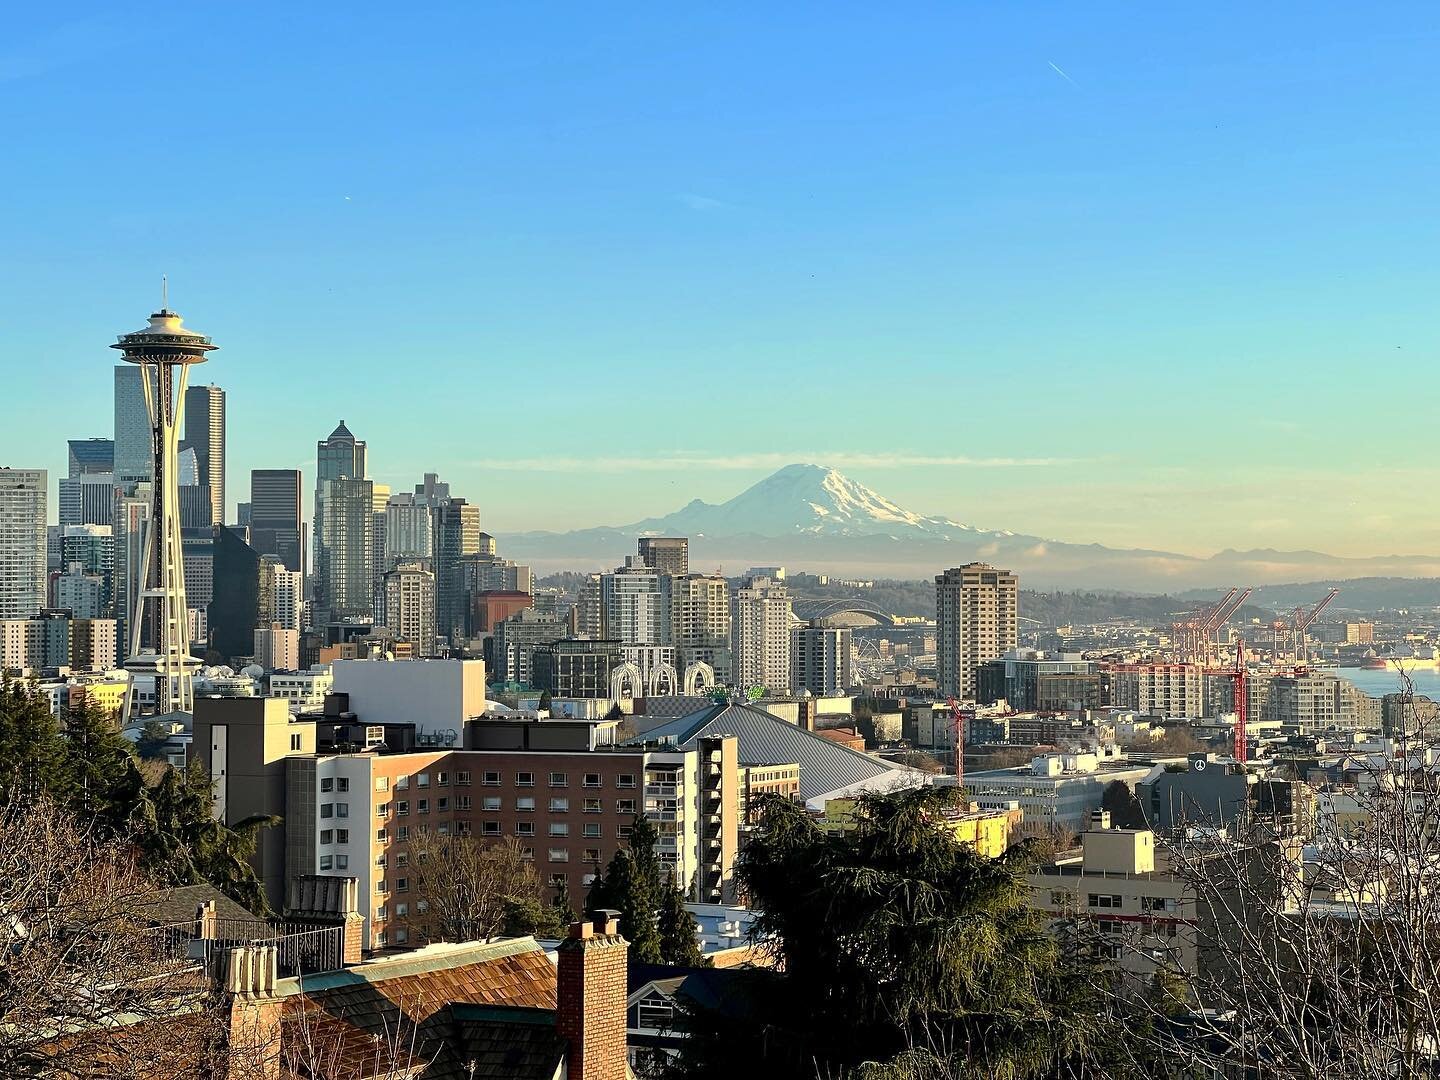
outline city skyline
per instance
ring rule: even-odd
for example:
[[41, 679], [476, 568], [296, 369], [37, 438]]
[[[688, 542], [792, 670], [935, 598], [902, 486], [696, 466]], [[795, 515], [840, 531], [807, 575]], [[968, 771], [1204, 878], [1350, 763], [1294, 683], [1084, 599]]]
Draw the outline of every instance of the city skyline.
[[[841, 7], [823, 24], [786, 12], [683, 13], [666, 22], [576, 9], [570, 36], [541, 32], [550, 13], [452, 12], [412, 23], [287, 11], [282, 35], [263, 12], [175, 12], [166, 32], [206, 46], [210, 75], [179, 96], [158, 70], [114, 87], [100, 58], [146, 31], [105, 7], [29, 17], [0, 56], [0, 80], [13, 103], [17, 166], [0, 311], [10, 401], [0, 463], [49, 470], [53, 507], [67, 439], [111, 435], [107, 344], [156, 304], [160, 274], [171, 273], [176, 307], [227, 344], [214, 381], [227, 391], [229, 519], [254, 467], [313, 470], [310, 446], [343, 416], [373, 446], [374, 480], [404, 491], [425, 472], [441, 472], [495, 533], [619, 524], [730, 496], [789, 461], [832, 465], [921, 513], [1061, 539], [1207, 555], [1224, 548], [1314, 549], [1348, 556], [1440, 552], [1440, 513], [1394, 500], [1429, 481], [1430, 468], [1403, 440], [1375, 440], [1354, 404], [1403, 387], [1411, 411], [1440, 405], [1440, 389], [1428, 378], [1437, 272], [1423, 253], [1440, 222], [1429, 194], [1440, 153], [1430, 135], [1436, 17], [1416, 4], [1382, 9], [1221, 6], [1192, 21], [1180, 13], [1101, 11], [989, 12], [978, 26], [959, 8], [902, 21]], [[183, 136], [192, 168], [143, 178], [88, 165], [122, 156], [150, 117]], [[374, 84], [366, 60], [422, 48], [431, 58], [401, 87]], [[541, 439], [496, 445], [475, 435], [519, 416]], [[55, 372], [68, 373], [63, 430], [56, 430]]]

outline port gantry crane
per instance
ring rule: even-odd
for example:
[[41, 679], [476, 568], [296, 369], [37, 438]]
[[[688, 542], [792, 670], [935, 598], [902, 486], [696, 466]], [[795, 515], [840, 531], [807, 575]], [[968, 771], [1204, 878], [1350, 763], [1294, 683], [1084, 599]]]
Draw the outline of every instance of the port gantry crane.
[[1232, 587], [1217, 603], [1202, 609], [1187, 619], [1172, 625], [1172, 634], [1176, 643], [1176, 660], [1181, 663], [1199, 663], [1207, 666], [1212, 658], [1212, 650], [1218, 647], [1217, 634], [1220, 629], [1239, 609], [1253, 593], [1253, 588]]
[[1307, 634], [1308, 629], [1339, 594], [1339, 589], [1331, 588], [1325, 598], [1319, 601], [1307, 614], [1301, 606], [1295, 609], [1293, 626], [1296, 639], [1296, 660], [1299, 665], [1308, 665], [1309, 659], [1308, 648], [1309, 640]]

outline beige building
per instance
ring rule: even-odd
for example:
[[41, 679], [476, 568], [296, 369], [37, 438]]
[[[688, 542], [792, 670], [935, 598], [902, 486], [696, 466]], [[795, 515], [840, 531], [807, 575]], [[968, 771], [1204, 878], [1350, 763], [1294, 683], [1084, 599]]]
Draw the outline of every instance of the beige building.
[[772, 692], [789, 692], [792, 676], [791, 645], [792, 602], [787, 587], [773, 578], [755, 577], [744, 587], [736, 591], [732, 605], [732, 668], [733, 684], [742, 688], [761, 686]]
[[385, 624], [397, 638], [411, 643], [415, 656], [429, 656], [435, 652], [436, 638], [436, 586], [434, 574], [420, 561], [406, 561], [398, 564], [383, 576]]
[[973, 563], [948, 570], [935, 578], [937, 622], [937, 682], [940, 696], [974, 701], [976, 694], [976, 668], [1018, 647], [1018, 578], [1014, 573], [982, 563]]
[[1102, 678], [1108, 678], [1109, 690], [1108, 705], [1154, 716], [1200, 718], [1211, 714], [1207, 691], [1210, 678], [1198, 664], [1114, 664], [1102, 668]]
[[732, 615], [728, 582], [723, 577], [694, 574], [673, 579], [671, 586], [671, 618], [673, 637], [679, 667], [682, 671], [692, 663], [701, 662], [708, 664], [714, 670], [717, 685], [731, 685], [732, 662], [731, 649]]

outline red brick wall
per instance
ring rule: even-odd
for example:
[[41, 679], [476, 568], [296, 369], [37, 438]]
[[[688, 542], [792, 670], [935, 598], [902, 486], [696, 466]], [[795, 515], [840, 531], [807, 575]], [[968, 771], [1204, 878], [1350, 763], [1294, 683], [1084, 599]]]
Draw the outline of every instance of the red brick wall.
[[628, 944], [619, 934], [578, 938], [572, 936], [560, 945], [557, 979], [557, 1030], [569, 1042], [567, 1080], [625, 1080], [627, 1063], [626, 1030], [626, 979]]

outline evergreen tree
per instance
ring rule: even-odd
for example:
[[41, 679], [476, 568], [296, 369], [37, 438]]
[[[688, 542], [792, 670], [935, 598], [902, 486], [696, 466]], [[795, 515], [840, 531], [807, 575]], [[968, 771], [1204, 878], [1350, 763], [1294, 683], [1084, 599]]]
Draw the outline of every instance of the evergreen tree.
[[168, 726], [154, 718], [145, 722], [141, 730], [140, 736], [136, 743], [136, 751], [142, 759], [155, 759], [162, 756], [164, 746], [169, 741], [170, 733]]
[[136, 768], [133, 745], [121, 735], [115, 720], [90, 702], [83, 702], [67, 713], [64, 734], [66, 752], [63, 784], [73, 808], [83, 815], [92, 815], [116, 833], [128, 825], [144, 787]]
[[548, 712], [551, 707], [552, 701], [552, 695], [548, 688], [542, 690], [538, 702], [538, 710], [544, 712]]
[[566, 879], [562, 876], [555, 887], [556, 891], [551, 905], [556, 919], [563, 928], [567, 928], [576, 921], [577, 916], [570, 901]]
[[662, 871], [656, 852], [659, 835], [654, 823], [642, 814], [637, 814], [632, 823], [629, 845], [638, 872], [652, 898], [658, 902], [669, 875]]
[[620, 931], [630, 944], [630, 958], [637, 963], [658, 963], [660, 959], [660, 946], [655, 917], [655, 896], [632, 851], [623, 849], [614, 855], [607, 870], [605, 891], [608, 902], [605, 906], [620, 911]]
[[49, 791], [61, 804], [70, 801], [64, 771], [65, 745], [58, 725], [45, 699], [28, 684], [5, 677], [0, 682], [0, 801], [8, 801], [13, 792]]
[[602, 869], [597, 866], [595, 873], [587, 892], [585, 900], [585, 911], [590, 912], [611, 907], [609, 887]]
[[694, 918], [685, 906], [685, 899], [673, 877], [663, 887], [657, 919], [657, 928], [662, 963], [684, 966], [703, 966], [707, 965], [698, 943], [698, 927]]

